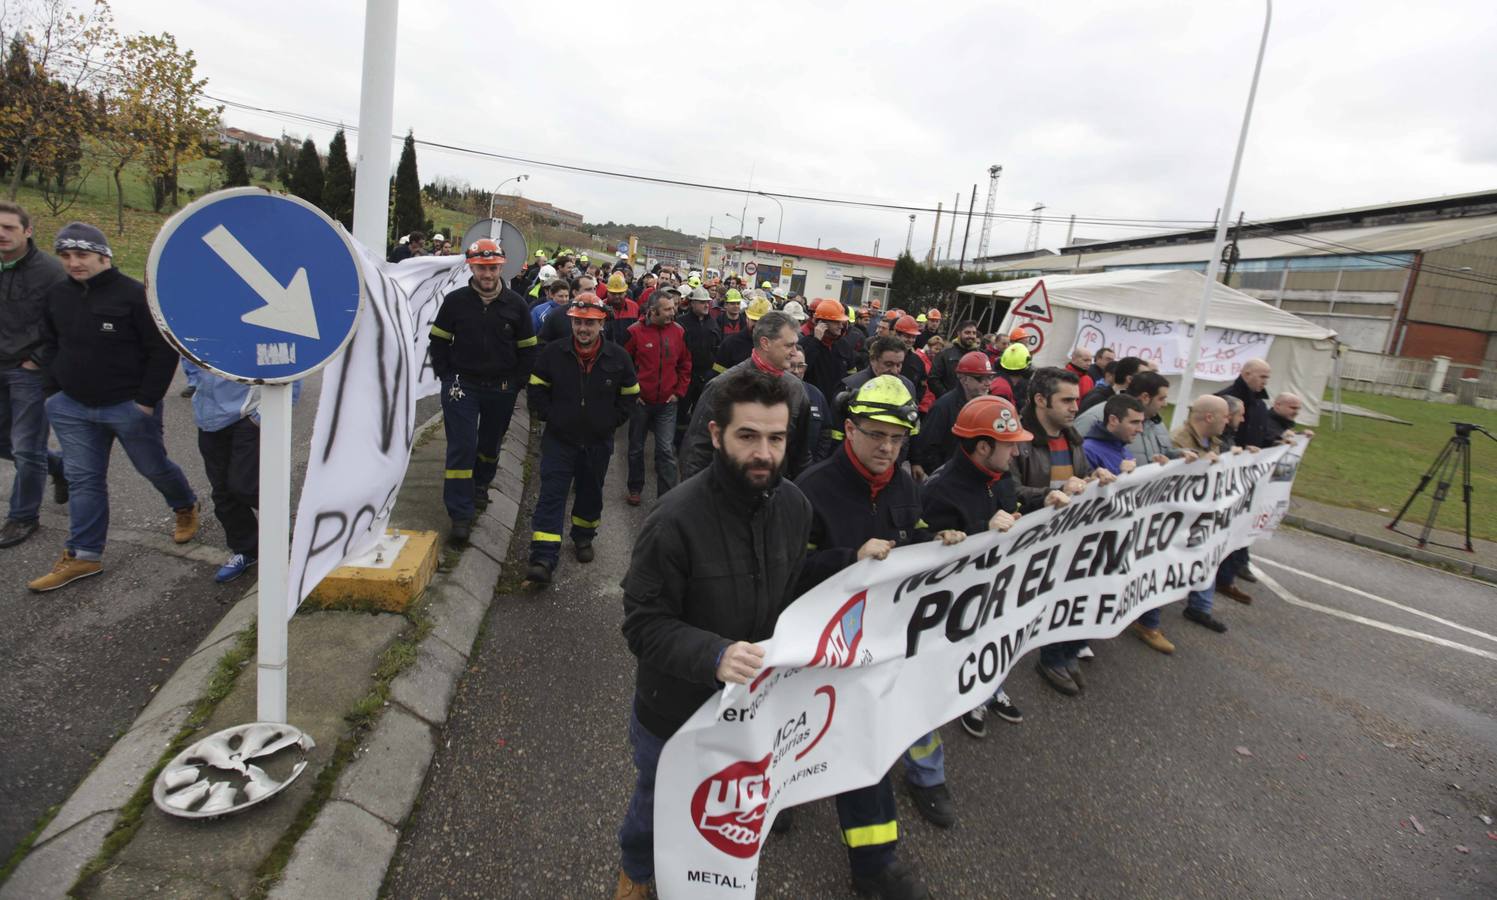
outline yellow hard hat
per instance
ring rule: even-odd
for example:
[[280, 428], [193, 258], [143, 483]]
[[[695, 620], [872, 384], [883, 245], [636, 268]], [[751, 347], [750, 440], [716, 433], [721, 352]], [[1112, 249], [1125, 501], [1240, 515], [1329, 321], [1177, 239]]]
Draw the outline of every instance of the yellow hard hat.
[[723, 300], [723, 304], [732, 303], [741, 303], [743, 298], [741, 293], [736, 289], [730, 288], [726, 293]]
[[905, 384], [899, 377], [892, 375], [882, 375], [873, 378], [862, 385], [847, 405], [849, 415], [858, 416], [906, 428], [913, 433], [918, 432], [919, 416], [918, 406]]
[[752, 300], [747, 306], [744, 314], [751, 321], [757, 321], [766, 313], [773, 309], [771, 302], [767, 299], [760, 297]]
[[922, 313], [916, 316], [917, 323], [923, 324], [927, 322], [927, 318], [926, 314]]
[[606, 287], [606, 291], [610, 293], [625, 293], [629, 290], [626, 280], [621, 272], [614, 272], [609, 278]]
[[1022, 343], [1012, 343], [1004, 351], [1000, 358], [1000, 365], [1004, 370], [1018, 372], [1027, 369], [1030, 364], [1030, 353], [1027, 347]]

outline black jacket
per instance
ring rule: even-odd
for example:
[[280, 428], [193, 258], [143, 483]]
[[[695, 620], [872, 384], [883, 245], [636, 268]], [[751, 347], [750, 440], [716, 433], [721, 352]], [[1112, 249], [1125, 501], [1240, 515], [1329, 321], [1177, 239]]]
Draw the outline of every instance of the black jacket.
[[640, 393], [631, 358], [620, 345], [599, 341], [599, 354], [585, 373], [571, 340], [549, 343], [540, 354], [529, 380], [527, 399], [532, 413], [546, 424], [546, 433], [569, 444], [583, 446], [610, 439], [616, 429], [627, 421]]
[[46, 293], [55, 285], [69, 278], [57, 258], [38, 249], [32, 240], [28, 239], [26, 253], [13, 265], [0, 270], [0, 370], [12, 369], [27, 360], [41, 364], [34, 354], [40, 341]]
[[692, 356], [692, 380], [699, 384], [705, 382], [714, 375], [713, 367], [718, 350], [724, 339], [718, 321], [710, 314], [699, 319], [688, 310], [678, 317], [677, 322], [684, 328], [686, 344]]
[[1237, 428], [1234, 437], [1234, 446], [1267, 447], [1277, 443], [1282, 434], [1282, 429], [1276, 429], [1269, 419], [1268, 395], [1266, 390], [1252, 391], [1239, 376], [1230, 386], [1218, 392], [1217, 396], [1238, 398], [1244, 405], [1245, 411], [1244, 421]]
[[931, 389], [938, 398], [958, 387], [959, 383], [956, 370], [962, 356], [979, 347], [965, 348], [953, 341], [933, 360], [928, 380]]
[[[693, 411], [691, 420], [678, 452], [680, 475], [683, 480], [706, 468], [711, 462], [714, 452], [708, 428], [717, 385], [724, 379], [739, 371], [755, 367], [754, 361], [749, 359], [708, 382], [702, 390]], [[801, 381], [788, 372], [779, 376], [790, 392], [790, 428], [785, 467], [786, 478], [793, 478], [810, 466], [812, 449], [811, 442], [811, 415], [809, 402]]]
[[470, 285], [452, 291], [446, 295], [431, 328], [430, 353], [434, 372], [444, 381], [455, 375], [482, 381], [510, 381], [516, 390], [528, 380], [536, 356], [537, 342], [528, 308], [522, 295], [506, 288], [491, 302], [485, 303]]
[[779, 614], [794, 600], [811, 520], [811, 505], [793, 484], [783, 481], [772, 491], [754, 492], [730, 473], [719, 455], [709, 467], [669, 491], [647, 518], [635, 542], [629, 569], [623, 580], [624, 608], [623, 634], [636, 658], [636, 708], [641, 724], [658, 737], [669, 738], [721, 685], [714, 678], [719, 655], [733, 641], [760, 641], [770, 637]]
[[913, 394], [917, 403], [924, 394], [928, 377], [928, 373], [925, 365], [916, 354], [914, 348], [906, 351], [900, 374], [913, 386]]
[[735, 332], [725, 337], [717, 351], [712, 368], [714, 372], [721, 373], [750, 358], [754, 347], [752, 336], [752, 329]]
[[[1032, 442], [1020, 445], [1020, 452], [1016, 454], [1010, 468], [1011, 474], [1015, 477], [1017, 490], [1022, 510], [1039, 509], [1050, 490], [1051, 462], [1047, 435], [1039, 425], [1032, 403], [1025, 406], [1021, 414], [1021, 423], [1034, 437]], [[1069, 448], [1075, 477], [1084, 479], [1090, 474], [1091, 468], [1083, 451], [1083, 439], [1073, 427], [1067, 426], [1062, 432]]]
[[1090, 408], [1104, 403], [1116, 394], [1115, 386], [1105, 380], [1096, 383], [1093, 387], [1080, 401], [1078, 405], [1078, 413], [1083, 412]]
[[989, 520], [1000, 510], [1012, 513], [1019, 510], [1018, 495], [1013, 476], [1006, 473], [996, 481], [976, 466], [963, 452], [958, 451], [921, 485], [922, 514], [931, 531], [959, 530], [969, 534], [978, 534], [987, 530]]
[[841, 392], [840, 385], [847, 376], [857, 371], [854, 346], [848, 335], [845, 333], [829, 346], [811, 334], [800, 336], [799, 343], [805, 355], [807, 364], [805, 380], [814, 385], [835, 404], [834, 398]]
[[1294, 420], [1281, 415], [1269, 406], [1268, 411], [1268, 431], [1271, 439], [1269, 443], [1276, 443], [1283, 438], [1286, 433], [1293, 433], [1296, 429], [1296, 424]]
[[914, 438], [911, 454], [911, 461], [920, 466], [928, 473], [932, 473], [949, 459], [957, 445], [958, 440], [951, 432], [959, 413], [967, 402], [965, 393], [960, 387], [939, 397], [928, 412], [919, 432]]
[[153, 408], [160, 403], [173, 378], [180, 357], [161, 335], [148, 307], [144, 286], [111, 266], [83, 283], [70, 277], [54, 285], [46, 294], [41, 339], [36, 353], [52, 381], [71, 398], [87, 406], [100, 407], [131, 401]]
[[912, 477], [897, 466], [890, 481], [875, 497], [868, 482], [854, 465], [850, 449], [844, 447], [800, 475], [796, 483], [811, 504], [813, 515], [806, 560], [800, 579], [800, 593], [805, 592], [855, 562], [858, 549], [869, 539], [880, 538], [904, 545], [931, 540], [932, 534], [922, 519], [918, 488]]

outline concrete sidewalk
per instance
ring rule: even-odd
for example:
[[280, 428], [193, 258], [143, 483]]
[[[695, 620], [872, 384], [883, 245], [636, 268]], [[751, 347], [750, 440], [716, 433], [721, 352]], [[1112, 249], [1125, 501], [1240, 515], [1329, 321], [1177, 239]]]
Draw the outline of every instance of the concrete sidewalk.
[[1423, 518], [1406, 517], [1398, 526], [1402, 534], [1386, 529], [1393, 515], [1329, 505], [1292, 496], [1285, 524], [1388, 554], [1441, 568], [1488, 582], [1497, 583], [1497, 542], [1473, 539], [1474, 552], [1464, 551], [1465, 536], [1437, 529], [1429, 535], [1432, 543], [1423, 548], [1417, 547], [1417, 538], [1406, 535], [1418, 535], [1422, 530]]
[[[289, 719], [317, 741], [304, 774], [277, 798], [232, 817], [201, 821], [164, 816], [148, 800], [159, 764], [194, 739], [254, 719], [255, 685], [252, 649], [255, 597], [253, 588], [236, 604], [69, 797], [1, 888], [0, 898], [166, 896], [170, 897], [321, 896], [375, 896], [404, 820], [416, 798], [456, 687], [486, 615], [524, 496], [529, 424], [522, 399], [505, 442], [489, 509], [476, 522], [471, 545], [460, 553], [445, 550], [441, 568], [423, 597], [403, 615], [306, 609], [291, 619]], [[446, 534], [449, 524], [441, 499], [445, 448], [439, 416], [420, 431], [391, 525]]]

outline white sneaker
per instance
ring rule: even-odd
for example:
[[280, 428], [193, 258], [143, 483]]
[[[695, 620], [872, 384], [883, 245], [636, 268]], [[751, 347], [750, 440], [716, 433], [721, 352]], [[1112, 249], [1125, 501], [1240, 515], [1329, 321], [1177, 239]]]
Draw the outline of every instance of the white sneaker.
[[1086, 646], [1079, 651], [1077, 655], [1077, 659], [1092, 659], [1096, 656], [1090, 647]]

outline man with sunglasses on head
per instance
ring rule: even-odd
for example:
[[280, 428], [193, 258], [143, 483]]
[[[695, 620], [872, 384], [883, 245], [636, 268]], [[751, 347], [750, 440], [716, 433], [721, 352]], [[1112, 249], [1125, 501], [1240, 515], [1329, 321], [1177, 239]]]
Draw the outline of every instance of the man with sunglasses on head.
[[443, 496], [452, 524], [449, 541], [457, 546], [469, 540], [474, 515], [488, 506], [488, 489], [497, 471], [500, 445], [509, 425], [518, 393], [526, 383], [535, 361], [537, 342], [530, 310], [522, 296], [502, 285], [501, 269], [505, 260], [498, 243], [485, 237], [474, 242], [465, 253], [472, 274], [468, 285], [447, 293], [431, 328], [430, 358], [442, 386], [440, 394], [447, 445]]

